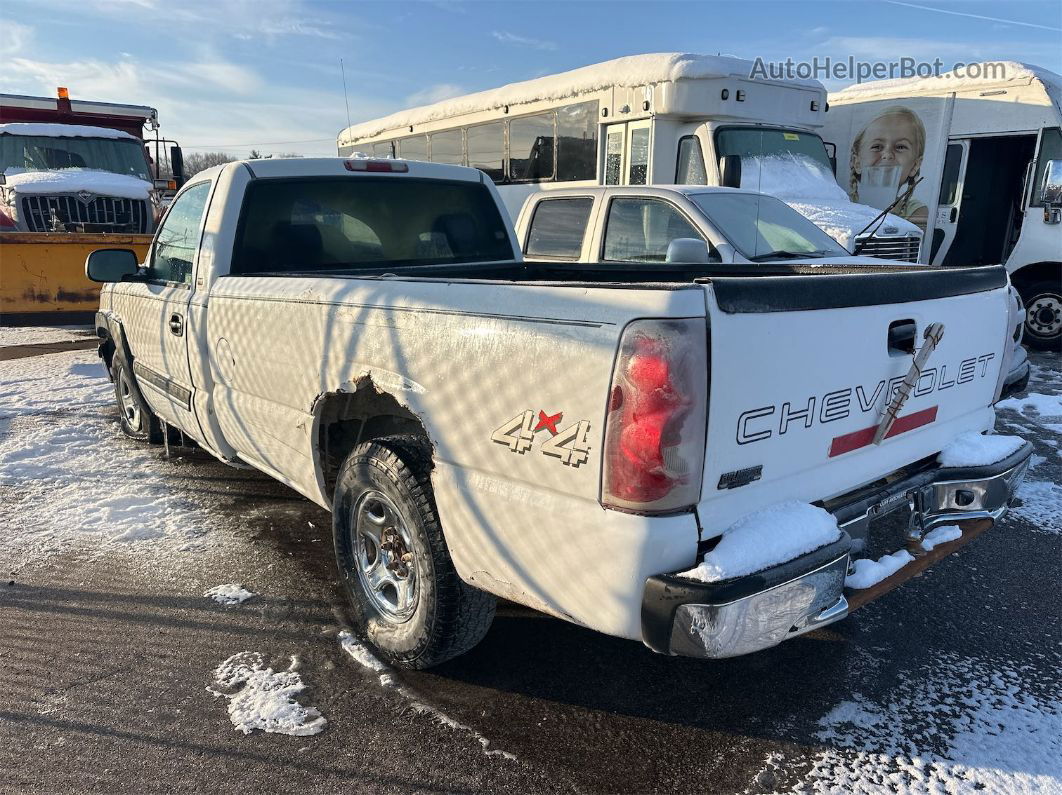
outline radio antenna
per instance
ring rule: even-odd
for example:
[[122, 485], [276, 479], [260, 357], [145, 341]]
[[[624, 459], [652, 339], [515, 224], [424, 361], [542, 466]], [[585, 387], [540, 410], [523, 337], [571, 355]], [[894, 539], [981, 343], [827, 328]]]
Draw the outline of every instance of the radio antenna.
[[347, 128], [351, 126], [349, 105], [349, 101], [347, 93], [347, 86], [345, 76], [345, 70], [343, 60], [341, 57], [339, 60], [340, 63], [345, 103], [346, 110]]

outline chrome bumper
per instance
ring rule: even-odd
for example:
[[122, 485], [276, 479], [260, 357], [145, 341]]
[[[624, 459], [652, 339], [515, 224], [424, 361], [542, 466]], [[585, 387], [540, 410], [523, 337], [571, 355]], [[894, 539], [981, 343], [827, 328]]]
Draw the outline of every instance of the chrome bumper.
[[1033, 447], [1028, 443], [1005, 460], [989, 466], [957, 469], [932, 468], [901, 479], [879, 490], [864, 490], [840, 507], [831, 506], [842, 530], [841, 539], [807, 555], [752, 575], [715, 583], [704, 583], [667, 574], [648, 578], [642, 602], [642, 633], [645, 644], [659, 653], [705, 658], [725, 658], [758, 651], [842, 619], [850, 612], [844, 589], [850, 554], [862, 548], [869, 521], [906, 505], [913, 509], [906, 542], [913, 549], [934, 526], [976, 519], [998, 519], [1006, 510], [1028, 466]]

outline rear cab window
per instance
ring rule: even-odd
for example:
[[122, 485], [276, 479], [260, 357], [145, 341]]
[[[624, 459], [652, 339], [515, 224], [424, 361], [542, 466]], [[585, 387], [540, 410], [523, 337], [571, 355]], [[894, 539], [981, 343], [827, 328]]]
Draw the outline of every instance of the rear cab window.
[[478, 182], [357, 176], [351, 177], [259, 179], [247, 187], [239, 223], [232, 274], [334, 271], [511, 260], [514, 254], [507, 229], [496, 202], [486, 186]]
[[580, 256], [593, 204], [593, 197], [577, 197], [541, 200], [536, 206], [527, 237], [525, 253], [529, 256], [533, 256], [576, 260]]

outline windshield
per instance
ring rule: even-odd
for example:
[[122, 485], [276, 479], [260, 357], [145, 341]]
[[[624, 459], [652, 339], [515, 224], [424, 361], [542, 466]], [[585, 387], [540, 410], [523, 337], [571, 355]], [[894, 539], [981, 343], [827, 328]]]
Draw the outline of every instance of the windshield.
[[129, 139], [31, 136], [0, 134], [0, 173], [7, 173], [9, 169], [40, 171], [51, 171], [76, 168], [101, 170], [151, 180], [142, 144], [138, 141]]
[[801, 131], [766, 128], [734, 128], [722, 128], [715, 133], [716, 153], [719, 158], [729, 155], [737, 155], [743, 158], [757, 158], [784, 155], [803, 157], [814, 161], [832, 173], [832, 167], [821, 139], [818, 135]]
[[715, 226], [743, 256], [752, 261], [801, 257], [813, 258], [837, 256], [847, 256], [848, 252], [818, 227], [780, 200], [761, 194], [726, 192], [691, 194], [690, 198], [705, 213]]

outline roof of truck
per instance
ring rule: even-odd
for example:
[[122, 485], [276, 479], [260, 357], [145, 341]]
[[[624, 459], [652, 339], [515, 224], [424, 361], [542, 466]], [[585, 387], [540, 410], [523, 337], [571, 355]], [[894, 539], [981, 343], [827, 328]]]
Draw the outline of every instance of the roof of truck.
[[330, 176], [390, 176], [387, 172], [362, 171], [358, 166], [348, 167], [347, 163], [380, 163], [393, 164], [407, 170], [395, 173], [395, 178], [417, 178], [479, 182], [491, 182], [480, 170], [470, 167], [429, 162], [397, 159], [370, 158], [358, 155], [348, 157], [292, 158], [266, 158], [236, 161], [211, 168], [197, 174], [188, 180], [190, 184], [205, 176], [213, 176], [225, 169], [246, 168], [257, 178], [309, 177]]
[[[157, 110], [148, 106], [71, 99], [70, 104], [72, 113], [84, 113], [101, 114], [124, 117], [146, 119], [157, 119]], [[59, 100], [55, 97], [45, 97], [0, 93], [0, 108], [9, 107], [16, 108], [32, 108], [59, 111]]]
[[124, 139], [139, 141], [136, 137], [120, 130], [109, 128], [93, 126], [49, 123], [9, 123], [0, 125], [0, 134], [5, 134], [25, 136], [105, 138]]
[[[976, 90], [1013, 85], [1027, 85], [1037, 82], [1041, 82], [1048, 91], [1056, 96], [1062, 92], [1062, 76], [1041, 67], [1024, 63], [1008, 61], [964, 65], [962, 72], [955, 70], [936, 76], [881, 80], [855, 84], [839, 91], [830, 93], [830, 102], [859, 101], [882, 98], [927, 95]], [[1002, 69], [1004, 77], [996, 76]], [[968, 76], [975, 71], [979, 76]]]
[[[514, 83], [398, 112], [388, 116], [354, 125], [341, 131], [340, 138], [345, 142], [372, 136], [385, 131], [476, 112], [498, 109], [507, 105], [565, 98], [614, 86], [635, 87], [681, 80], [735, 77], [760, 80], [752, 77], [754, 62], [731, 56], [715, 56], [686, 53], [652, 53], [623, 57], [539, 78]], [[785, 81], [765, 80], [761, 82], [781, 82], [824, 90], [819, 81], [794, 79]]]

